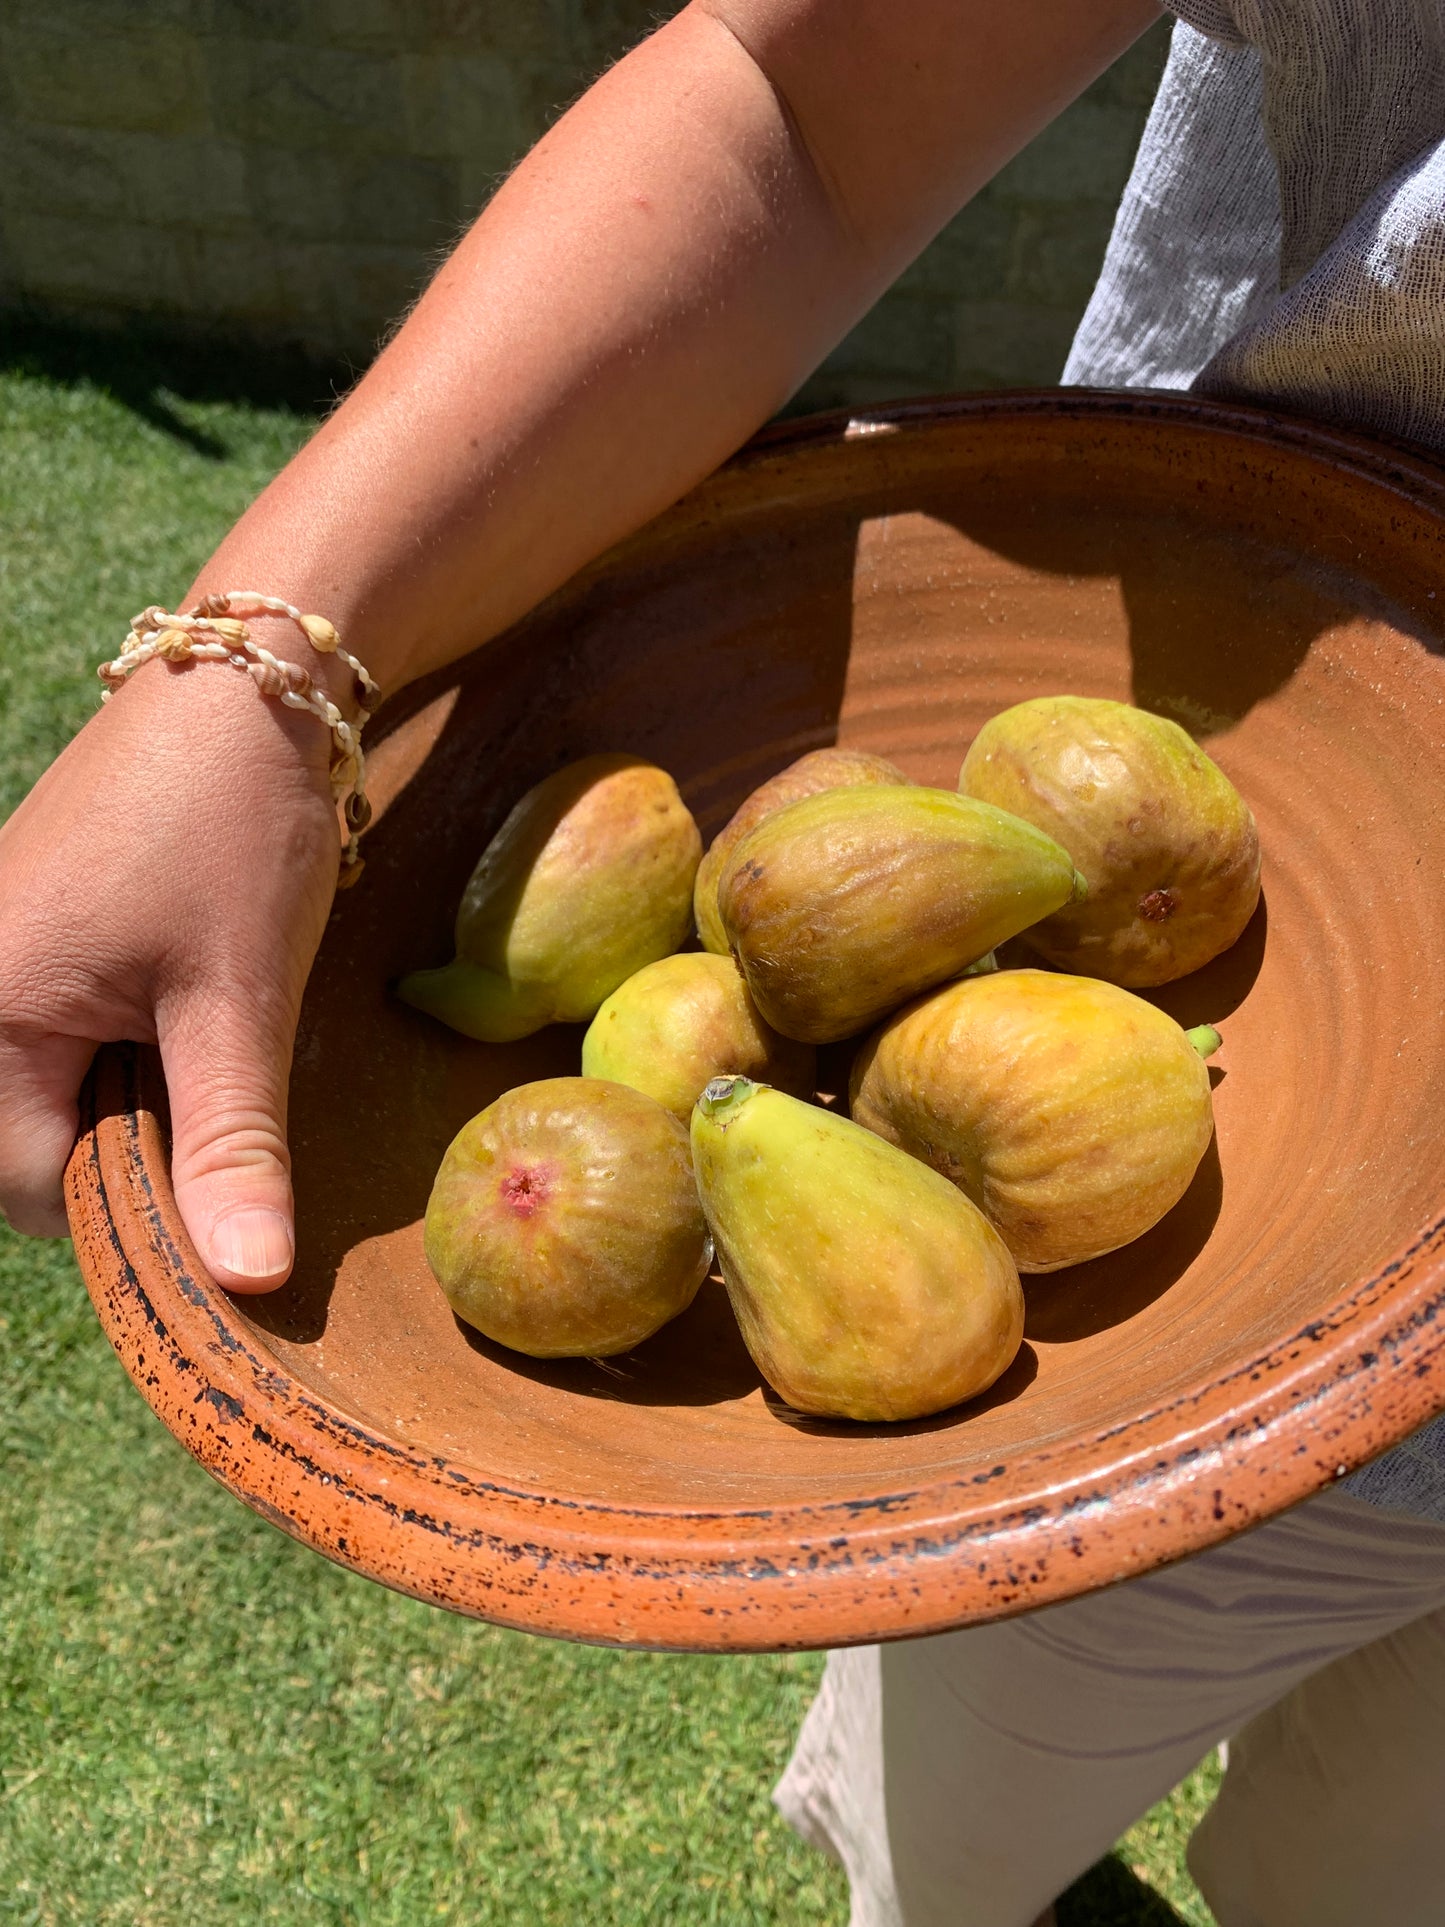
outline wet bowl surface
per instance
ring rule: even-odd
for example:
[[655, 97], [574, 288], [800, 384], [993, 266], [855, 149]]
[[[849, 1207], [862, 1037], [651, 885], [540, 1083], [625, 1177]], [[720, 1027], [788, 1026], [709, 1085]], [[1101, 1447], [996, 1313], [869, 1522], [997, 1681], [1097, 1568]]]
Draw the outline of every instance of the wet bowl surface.
[[[1445, 587], [1445, 478], [1415, 457], [1270, 416], [1177, 398], [1054, 392], [919, 404], [778, 429], [501, 639], [379, 717], [373, 767], [380, 809], [361, 886], [339, 897], [305, 1004], [292, 1091], [301, 1257], [293, 1284], [270, 1299], [230, 1300], [207, 1279], [177, 1219], [166, 1173], [164, 1094], [148, 1052], [103, 1053], [67, 1182], [77, 1250], [105, 1328], [145, 1396], [186, 1446], [242, 1499], [324, 1553], [381, 1581], [460, 1611], [551, 1634], [627, 1644], [715, 1650], [812, 1646], [935, 1631], [1069, 1597], [1205, 1547], [1305, 1497], [1397, 1441], [1445, 1404], [1445, 1183], [1437, 1141], [1445, 1091]], [[513, 1083], [578, 1069], [578, 1028], [491, 1048], [453, 1036], [389, 995], [397, 975], [448, 956], [451, 914], [471, 864], [518, 794], [564, 761], [598, 750], [633, 750], [670, 769], [709, 837], [751, 787], [808, 748], [836, 741], [889, 755], [917, 779], [950, 787], [975, 729], [1014, 700], [1057, 690], [1130, 699], [1180, 720], [1203, 740], [1256, 810], [1265, 853], [1264, 904], [1238, 946], [1204, 971], [1153, 995], [1184, 1023], [1217, 1022], [1217, 1142], [1182, 1205], [1126, 1252], [1030, 1283], [1027, 1341], [1010, 1373], [983, 1401], [925, 1422], [886, 1429], [800, 1420], [761, 1387], [716, 1284], [655, 1340], [617, 1361], [535, 1364], [488, 1345], [454, 1320], [424, 1264], [420, 1221], [440, 1152], [465, 1119]], [[847, 1057], [830, 1054], [827, 1084], [843, 1089]]]

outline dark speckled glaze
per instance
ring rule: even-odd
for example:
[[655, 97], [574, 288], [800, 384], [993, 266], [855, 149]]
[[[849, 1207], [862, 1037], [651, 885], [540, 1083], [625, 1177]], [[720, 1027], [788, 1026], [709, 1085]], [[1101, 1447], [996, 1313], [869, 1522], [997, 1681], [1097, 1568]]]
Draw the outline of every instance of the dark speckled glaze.
[[[101, 1054], [67, 1184], [78, 1254], [106, 1331], [149, 1402], [190, 1451], [244, 1501], [329, 1557], [421, 1598], [516, 1627], [600, 1642], [704, 1650], [791, 1648], [925, 1633], [1064, 1599], [1203, 1548], [1308, 1496], [1445, 1408], [1445, 895], [1445, 477], [1422, 459], [1305, 425], [1183, 398], [1061, 392], [916, 404], [777, 430], [486, 650], [382, 712], [373, 764], [379, 809], [362, 886], [339, 897], [307, 996], [292, 1088], [301, 1257], [293, 1283], [271, 1299], [231, 1301], [205, 1277], [178, 1221], [166, 1174], [163, 1092], [152, 1055], [126, 1047]], [[576, 1070], [581, 1030], [555, 1028], [507, 1047], [456, 1038], [389, 996], [397, 975], [449, 956], [450, 915], [475, 857], [519, 793], [570, 757], [619, 748], [672, 770], [707, 837], [752, 787], [806, 750], [835, 740], [890, 756], [916, 781], [947, 786], [981, 721], [1021, 697], [1058, 690], [1134, 699], [1191, 727], [1253, 805], [1265, 850], [1263, 905], [1237, 946], [1203, 971], [1150, 995], [1187, 1024], [1218, 1022], [1217, 1143], [1176, 1211], [1124, 1253], [1028, 1282], [1028, 1337], [1013, 1368], [978, 1404], [913, 1425], [866, 1427], [798, 1419], [761, 1387], [714, 1283], [664, 1332], [624, 1359], [543, 1364], [502, 1353], [456, 1323], [425, 1268], [420, 1221], [439, 1154], [462, 1122], [512, 1083]], [[826, 1091], [846, 1088], [847, 1049], [824, 1053]]]

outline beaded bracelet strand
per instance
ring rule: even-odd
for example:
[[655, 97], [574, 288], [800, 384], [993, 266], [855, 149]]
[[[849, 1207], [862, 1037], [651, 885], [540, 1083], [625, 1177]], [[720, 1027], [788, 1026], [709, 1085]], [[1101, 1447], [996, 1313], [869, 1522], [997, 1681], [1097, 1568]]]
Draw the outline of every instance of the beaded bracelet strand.
[[[105, 702], [142, 664], [157, 657], [175, 663], [191, 660], [225, 661], [250, 676], [262, 693], [278, 697], [285, 706], [308, 710], [328, 727], [333, 741], [329, 772], [333, 798], [341, 803], [347, 832], [338, 887], [346, 887], [360, 876], [359, 838], [372, 817], [365, 789], [365, 760], [359, 737], [382, 692], [359, 660], [341, 646], [336, 629], [324, 616], [305, 614], [285, 600], [249, 592], [235, 591], [205, 595], [191, 611], [172, 614], [153, 604], [134, 617], [119, 656], [98, 668]], [[277, 657], [253, 639], [246, 622], [269, 614], [294, 622], [318, 653], [337, 655], [356, 676], [362, 706], [354, 723], [348, 721], [302, 667]]]

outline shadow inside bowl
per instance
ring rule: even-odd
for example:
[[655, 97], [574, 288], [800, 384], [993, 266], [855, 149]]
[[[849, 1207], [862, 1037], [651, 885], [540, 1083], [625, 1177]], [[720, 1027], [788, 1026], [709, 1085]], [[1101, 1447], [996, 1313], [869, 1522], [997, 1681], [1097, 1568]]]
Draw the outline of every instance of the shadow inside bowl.
[[1251, 919], [1233, 946], [1203, 967], [1178, 980], [1142, 993], [1148, 1001], [1163, 1009], [1187, 1030], [1201, 1024], [1220, 1024], [1239, 1008], [1254, 986], [1264, 962], [1269, 922], [1267, 901], [1263, 892]]
[[764, 1382], [762, 1386], [763, 1399], [771, 1415], [793, 1431], [816, 1437], [843, 1439], [860, 1439], [886, 1437], [893, 1439], [915, 1437], [959, 1426], [1014, 1402], [1028, 1389], [1038, 1374], [1038, 1355], [1025, 1339], [1010, 1366], [992, 1386], [977, 1398], [955, 1405], [942, 1412], [918, 1419], [871, 1424], [848, 1419], [832, 1419], [796, 1411]]
[[[1267, 901], [1263, 892], [1249, 922], [1233, 945], [1209, 964], [1169, 984], [1135, 992], [1172, 1016], [1184, 1029], [1225, 1020], [1241, 1006], [1253, 988], [1264, 962], [1268, 931]], [[1066, 967], [1055, 964], [1032, 951], [1024, 934], [1001, 945], [995, 953], [1000, 969], [1039, 969], [1068, 975]]]
[[763, 1382], [743, 1343], [722, 1283], [712, 1276], [704, 1282], [691, 1306], [632, 1352], [605, 1358], [535, 1359], [493, 1342], [459, 1318], [454, 1321], [467, 1346], [480, 1356], [535, 1383], [583, 1397], [640, 1405], [672, 1406], [713, 1405], [743, 1398], [758, 1390]]
[[[1228, 729], [1291, 679], [1319, 635], [1337, 619], [1342, 585], [1325, 568], [1295, 552], [1276, 549], [1240, 528], [1206, 526], [1185, 512], [1159, 518], [1174, 523], [1174, 540], [1143, 550], [1100, 489], [1094, 515], [1076, 515], [1062, 526], [1046, 496], [1027, 506], [1001, 497], [948, 506], [947, 519], [962, 535], [1043, 575], [1117, 579], [1128, 625], [1132, 702], [1179, 722], [1201, 739]], [[1255, 642], [1262, 623], [1269, 625], [1270, 647], [1262, 650]]]
[[1223, 1201], [1223, 1179], [1216, 1139], [1212, 1138], [1185, 1196], [1151, 1230], [1127, 1246], [1086, 1263], [1043, 1274], [1025, 1275], [1026, 1331], [1031, 1338], [1048, 1343], [1067, 1343], [1094, 1336], [1135, 1316], [1175, 1285], [1202, 1253], [1218, 1219]]

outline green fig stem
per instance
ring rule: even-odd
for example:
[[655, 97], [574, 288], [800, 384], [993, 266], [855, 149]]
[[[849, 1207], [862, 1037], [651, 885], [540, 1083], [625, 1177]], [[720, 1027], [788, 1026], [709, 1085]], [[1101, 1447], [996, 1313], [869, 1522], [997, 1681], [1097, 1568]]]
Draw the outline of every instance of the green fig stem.
[[1213, 1026], [1201, 1025], [1186, 1031], [1187, 1040], [1202, 1059], [1207, 1059], [1219, 1049], [1223, 1041], [1220, 1033]]
[[698, 1099], [698, 1108], [704, 1117], [718, 1122], [724, 1127], [751, 1098], [760, 1086], [743, 1076], [721, 1076], [711, 1079]]
[[1071, 901], [1076, 903], [1083, 902], [1088, 898], [1089, 892], [1087, 881], [1081, 873], [1076, 870], [1074, 871]]

